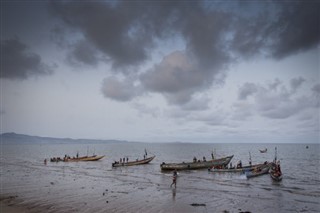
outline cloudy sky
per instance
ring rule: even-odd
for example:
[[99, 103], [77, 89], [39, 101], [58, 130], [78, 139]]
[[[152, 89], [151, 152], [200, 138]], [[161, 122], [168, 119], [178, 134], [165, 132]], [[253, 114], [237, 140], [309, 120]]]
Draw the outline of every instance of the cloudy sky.
[[320, 24], [320, 5], [317, 1], [133, 1], [8, 1], [1, 0], [1, 133], [12, 132], [39, 136], [128, 140], [132, 141], [163, 142], [179, 141], [190, 142], [264, 142], [310, 142], [319, 143], [320, 75], [319, 58]]

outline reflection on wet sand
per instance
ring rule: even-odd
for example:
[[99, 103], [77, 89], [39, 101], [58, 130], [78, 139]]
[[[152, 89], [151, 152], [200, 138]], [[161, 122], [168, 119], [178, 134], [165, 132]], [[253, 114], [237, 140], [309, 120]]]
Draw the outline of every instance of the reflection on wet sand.
[[172, 189], [172, 200], [175, 201], [176, 195], [176, 188]]

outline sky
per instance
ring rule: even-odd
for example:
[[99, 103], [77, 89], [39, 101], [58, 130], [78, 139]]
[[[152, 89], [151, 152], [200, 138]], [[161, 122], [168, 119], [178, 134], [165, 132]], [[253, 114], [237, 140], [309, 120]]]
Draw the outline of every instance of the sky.
[[31, 1], [1, 0], [1, 101], [0, 105], [1, 133], [10, 132], [32, 135], [65, 138], [111, 139], [150, 142], [241, 143], [320, 143], [320, 81], [319, 52], [320, 30], [320, 3], [316, 1], [136, 1]]

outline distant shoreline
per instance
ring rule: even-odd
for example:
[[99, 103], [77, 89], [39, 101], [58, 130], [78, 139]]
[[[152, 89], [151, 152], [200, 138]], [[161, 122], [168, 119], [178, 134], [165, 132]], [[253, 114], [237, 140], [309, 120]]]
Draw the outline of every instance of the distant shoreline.
[[164, 144], [219, 144], [262, 144], [260, 145], [267, 144], [290, 144], [313, 145], [319, 145], [320, 143], [314, 142], [289, 143], [287, 142], [264, 142], [260, 143], [240, 142], [234, 143], [236, 142], [205, 142], [175, 141], [151, 142], [132, 141], [112, 139], [85, 139], [63, 138], [48, 137], [36, 136], [32, 136], [24, 134], [20, 134], [12, 132], [8, 133], [2, 133], [0, 136], [1, 144], [30, 144], [38, 143], [47, 144], [89, 144], [87, 143], [96, 144], [117, 143], [121, 144], [132, 143], [141, 143]]
[[128, 141], [120, 140], [112, 140], [92, 139], [82, 139], [62, 138], [45, 137], [37, 136], [32, 136], [23, 134], [11, 133], [4, 133], [0, 135], [1, 141], [1, 143], [7, 143], [5, 144], [14, 143], [21, 143], [25, 144], [36, 143], [41, 143], [45, 144], [52, 143], [60, 144], [58, 143], [67, 144], [72, 144], [70, 143], [79, 144], [86, 144], [89, 142], [93, 144], [114, 143], [128, 143]]

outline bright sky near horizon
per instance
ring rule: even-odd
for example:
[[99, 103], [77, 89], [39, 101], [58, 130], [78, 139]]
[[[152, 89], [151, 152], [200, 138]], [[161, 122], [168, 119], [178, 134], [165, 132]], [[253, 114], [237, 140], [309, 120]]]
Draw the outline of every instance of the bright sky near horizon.
[[162, 142], [178, 141], [187, 142], [246, 142], [250, 143], [287, 142], [303, 142], [320, 143], [320, 85], [319, 52], [320, 30], [320, 3], [315, 1], [122, 1], [7, 1], [1, 0], [1, 101], [0, 105], [1, 133], [13, 132], [38, 136], [127, 140], [131, 141]]

